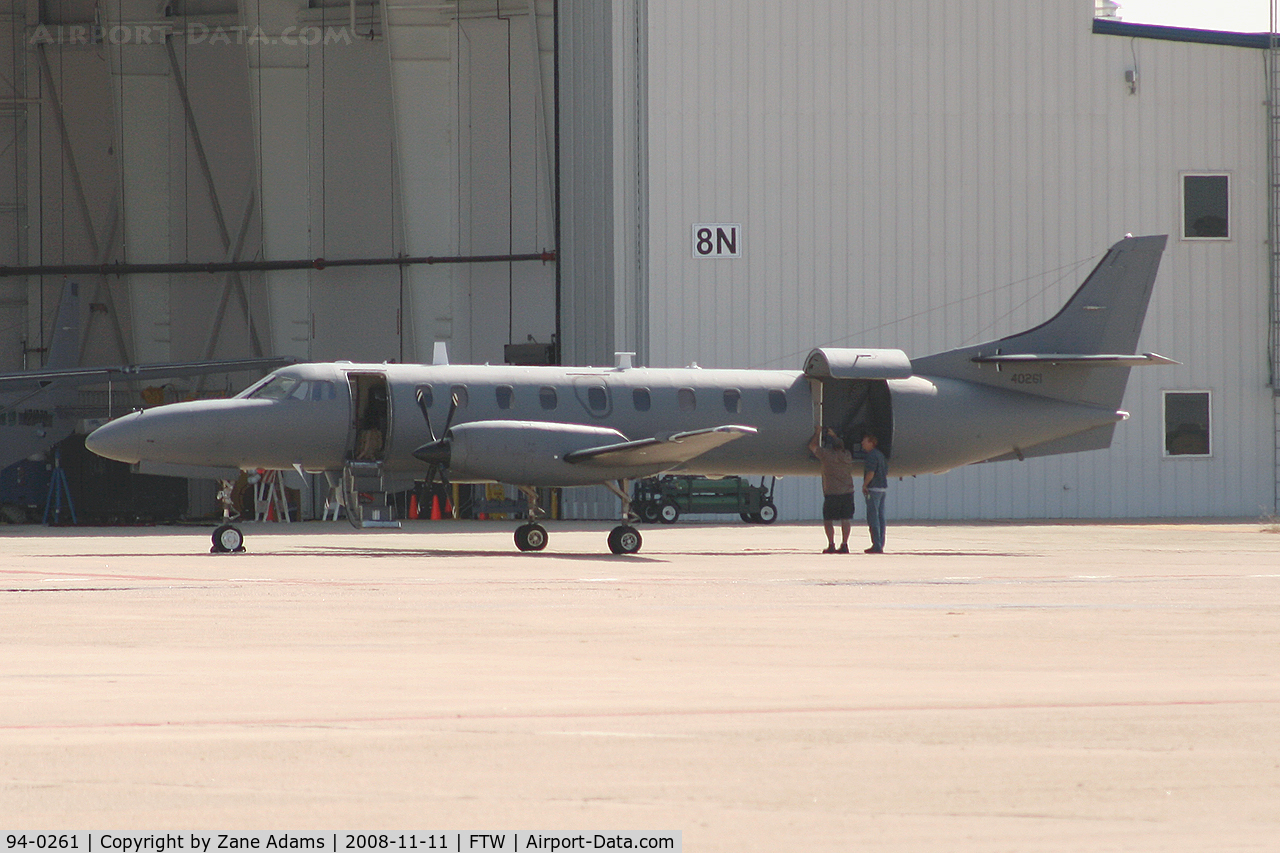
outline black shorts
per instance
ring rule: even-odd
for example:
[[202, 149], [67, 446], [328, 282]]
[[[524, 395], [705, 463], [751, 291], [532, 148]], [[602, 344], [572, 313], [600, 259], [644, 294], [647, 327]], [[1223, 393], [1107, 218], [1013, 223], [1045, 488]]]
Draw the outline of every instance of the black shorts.
[[854, 514], [854, 498], [853, 493], [837, 495], [825, 495], [823, 505], [823, 520], [847, 520], [852, 518]]

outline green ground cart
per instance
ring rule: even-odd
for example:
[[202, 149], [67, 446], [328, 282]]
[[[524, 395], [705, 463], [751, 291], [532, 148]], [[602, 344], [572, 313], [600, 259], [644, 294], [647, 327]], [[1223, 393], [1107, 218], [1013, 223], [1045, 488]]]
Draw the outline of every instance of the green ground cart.
[[769, 524], [776, 520], [777, 509], [773, 501], [773, 487], [776, 478], [768, 478], [768, 486], [763, 477], [759, 486], [752, 485], [746, 478], [734, 476], [720, 478], [680, 475], [669, 475], [659, 478], [648, 478], [636, 481], [633, 492], [633, 509], [644, 522], [673, 524], [682, 513], [737, 513], [747, 523]]

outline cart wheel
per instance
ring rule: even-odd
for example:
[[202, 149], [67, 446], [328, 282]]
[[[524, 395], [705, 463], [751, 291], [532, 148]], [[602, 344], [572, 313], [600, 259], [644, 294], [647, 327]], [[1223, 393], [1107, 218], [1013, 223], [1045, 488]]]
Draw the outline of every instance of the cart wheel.
[[657, 523], [660, 519], [660, 513], [659, 508], [656, 504], [649, 502], [645, 502], [639, 506], [639, 515], [642, 520], [647, 523]]
[[665, 524], [672, 524], [676, 522], [680, 515], [680, 511], [677, 505], [671, 501], [665, 501], [659, 508], [659, 520]]
[[757, 523], [770, 524], [776, 520], [777, 516], [777, 510], [775, 505], [769, 501], [761, 505], [760, 511], [755, 517]]
[[743, 512], [739, 514], [743, 521], [747, 523], [758, 523], [758, 519], [754, 516], [756, 515]]

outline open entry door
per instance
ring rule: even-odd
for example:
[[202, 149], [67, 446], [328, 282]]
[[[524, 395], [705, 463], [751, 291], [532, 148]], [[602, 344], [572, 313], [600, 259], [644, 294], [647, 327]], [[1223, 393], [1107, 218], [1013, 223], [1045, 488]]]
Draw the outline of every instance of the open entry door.
[[879, 447], [886, 457], [891, 457], [893, 428], [890, 392], [886, 380], [858, 380], [826, 378], [821, 380], [822, 389], [821, 426], [833, 429], [855, 456], [861, 456], [859, 445], [863, 435], [869, 432], [877, 437]]
[[392, 423], [390, 398], [386, 375], [381, 373], [349, 373], [347, 377], [350, 385], [352, 405], [352, 421], [347, 455], [353, 461], [378, 462], [385, 458]]

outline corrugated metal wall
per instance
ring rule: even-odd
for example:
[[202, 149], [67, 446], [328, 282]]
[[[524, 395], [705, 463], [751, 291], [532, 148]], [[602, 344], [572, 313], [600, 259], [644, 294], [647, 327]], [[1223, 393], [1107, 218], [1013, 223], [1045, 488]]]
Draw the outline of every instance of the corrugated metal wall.
[[[1052, 315], [1109, 245], [1126, 233], [1171, 233], [1141, 346], [1183, 361], [1183, 366], [1135, 370], [1124, 405], [1133, 412], [1110, 451], [987, 466], [892, 484], [890, 517], [944, 518], [1184, 516], [1254, 516], [1272, 509], [1273, 427], [1266, 366], [1265, 135], [1261, 50], [1094, 35], [1089, 0], [1046, 4], [983, 0], [850, 4], [836, 0], [796, 4], [766, 0], [652, 0], [649, 9], [650, 364], [797, 368], [813, 345], [898, 346], [917, 356], [1018, 331]], [[1208, 170], [1231, 173], [1232, 235], [1229, 242], [1179, 241], [1181, 173]], [[1167, 389], [1212, 390], [1214, 455], [1207, 459], [1166, 459], [1163, 454], [1161, 391]], [[743, 256], [732, 260], [694, 259], [690, 225], [701, 222], [742, 223]], [[798, 480], [781, 487], [783, 517], [814, 517], [817, 485]], [[1123, 73], [1138, 67], [1138, 91], [1131, 95]]]

